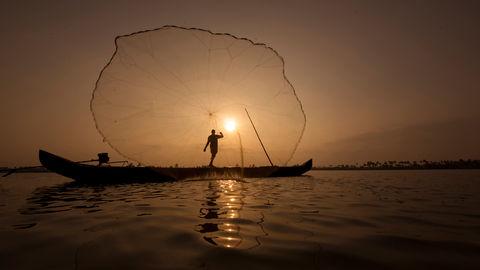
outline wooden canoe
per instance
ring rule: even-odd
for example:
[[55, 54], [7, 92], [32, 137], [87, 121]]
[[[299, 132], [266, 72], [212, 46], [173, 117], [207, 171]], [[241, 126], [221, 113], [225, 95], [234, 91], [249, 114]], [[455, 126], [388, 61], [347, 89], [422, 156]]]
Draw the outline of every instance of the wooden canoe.
[[43, 150], [39, 150], [39, 159], [42, 165], [50, 171], [75, 180], [80, 182], [93, 183], [117, 183], [140, 182], [160, 182], [199, 178], [216, 179], [258, 178], [271, 177], [286, 177], [299, 176], [312, 169], [312, 159], [300, 165], [290, 166], [274, 166], [252, 167], [201, 167], [183, 168], [161, 167], [145, 167], [123, 166], [101, 166], [82, 164], [77, 163]]

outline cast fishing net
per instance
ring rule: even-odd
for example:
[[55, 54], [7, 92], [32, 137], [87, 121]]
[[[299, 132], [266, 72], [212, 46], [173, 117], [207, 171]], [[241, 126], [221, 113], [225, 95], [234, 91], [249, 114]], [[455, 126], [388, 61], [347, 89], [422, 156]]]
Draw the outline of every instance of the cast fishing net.
[[246, 113], [248, 111], [268, 153], [275, 165], [285, 165], [292, 159], [304, 132], [306, 119], [301, 103], [292, 85], [285, 76], [283, 59], [272, 47], [224, 33], [213, 33], [206, 30], [173, 26], [165, 26], [160, 28], [117, 37], [115, 41], [116, 49], [110, 60], [100, 73], [91, 100], [91, 110], [98, 130], [108, 144], [123, 156], [145, 165], [174, 166], [199, 166], [208, 164], [211, 153], [202, 151], [211, 129], [223, 132], [225, 138], [219, 139], [219, 152], [215, 161], [216, 166], [231, 166], [241, 164], [242, 156], [246, 166], [267, 164], [269, 163]]

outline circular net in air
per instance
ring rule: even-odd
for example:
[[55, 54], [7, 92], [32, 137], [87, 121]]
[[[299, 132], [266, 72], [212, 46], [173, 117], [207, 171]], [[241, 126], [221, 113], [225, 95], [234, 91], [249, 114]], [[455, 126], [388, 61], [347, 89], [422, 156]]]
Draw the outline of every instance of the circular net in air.
[[219, 142], [219, 151], [215, 160], [216, 166], [231, 166], [240, 164], [242, 156], [246, 166], [269, 164], [245, 110], [247, 109], [269, 155], [275, 165], [285, 165], [291, 160], [302, 137], [306, 122], [305, 113], [292, 85], [285, 76], [283, 59], [273, 48], [225, 33], [213, 33], [206, 30], [173, 26], [165, 26], [160, 28], [117, 37], [115, 41], [116, 49], [110, 60], [101, 72], [92, 95], [91, 108], [97, 129], [108, 144], [125, 157], [146, 165], [173, 166], [199, 166], [208, 164], [211, 153], [202, 151], [211, 130], [222, 131], [224, 136]]

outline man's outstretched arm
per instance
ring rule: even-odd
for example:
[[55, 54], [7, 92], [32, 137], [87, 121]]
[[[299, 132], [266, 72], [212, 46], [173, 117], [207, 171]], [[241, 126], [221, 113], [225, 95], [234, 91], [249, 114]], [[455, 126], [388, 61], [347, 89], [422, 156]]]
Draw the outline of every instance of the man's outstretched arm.
[[217, 135], [217, 138], [223, 138], [224, 137], [222, 132], [220, 132], [220, 135]]
[[210, 142], [210, 140], [207, 140], [207, 142], [203, 150], [205, 153], [207, 146], [208, 148], [208, 146]]

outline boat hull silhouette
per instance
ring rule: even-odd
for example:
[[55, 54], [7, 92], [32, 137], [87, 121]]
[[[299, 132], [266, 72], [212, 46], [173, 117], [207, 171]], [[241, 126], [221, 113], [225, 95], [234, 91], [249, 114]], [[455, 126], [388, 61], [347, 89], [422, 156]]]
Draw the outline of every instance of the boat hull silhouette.
[[289, 166], [274, 166], [252, 167], [201, 167], [179, 168], [166, 167], [104, 166], [98, 166], [94, 165], [80, 164], [48, 152], [43, 150], [39, 150], [39, 159], [42, 165], [50, 171], [75, 180], [80, 182], [93, 183], [157, 182], [173, 181], [187, 179], [217, 179], [283, 177], [299, 176], [312, 169], [312, 158], [301, 165]]

